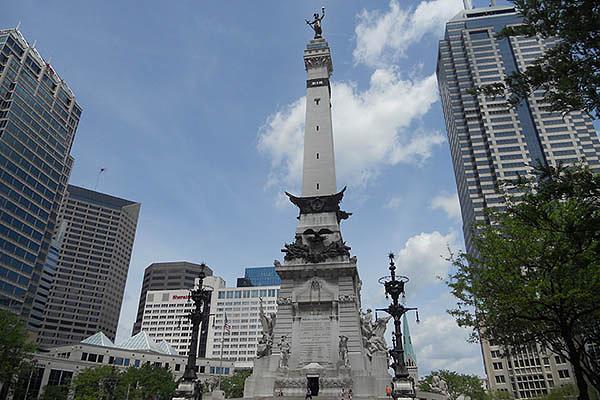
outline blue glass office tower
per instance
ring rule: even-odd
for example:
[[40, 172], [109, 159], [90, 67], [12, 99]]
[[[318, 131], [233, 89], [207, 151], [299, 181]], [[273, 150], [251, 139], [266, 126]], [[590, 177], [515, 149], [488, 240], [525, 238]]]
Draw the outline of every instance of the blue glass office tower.
[[281, 280], [279, 276], [275, 271], [275, 267], [251, 267], [245, 269], [245, 276], [242, 278], [238, 278], [237, 285], [238, 287], [261, 286], [276, 286], [281, 284]]
[[0, 30], [0, 308], [11, 310], [29, 320], [54, 231], [58, 212], [72, 166], [71, 148], [82, 110], [69, 87], [16, 29]]
[[[503, 209], [504, 198], [499, 188], [501, 181], [530, 173], [536, 163], [552, 165], [584, 162], [594, 171], [600, 172], [600, 142], [591, 120], [585, 113], [577, 111], [564, 115], [551, 111], [544, 101], [543, 91], [536, 91], [514, 109], [507, 106], [505, 99], [498, 97], [472, 96], [468, 90], [479, 85], [500, 82], [513, 71], [523, 70], [552, 45], [554, 41], [522, 36], [500, 39], [495, 36], [506, 26], [520, 24], [522, 19], [513, 7], [500, 6], [462, 11], [446, 24], [445, 38], [440, 41], [437, 68], [437, 75], [463, 220], [463, 230], [467, 251], [474, 252], [471, 228], [475, 222], [487, 222], [486, 209]], [[483, 341], [482, 348], [489, 389], [510, 392], [514, 398], [526, 398], [543, 396], [553, 387], [572, 382], [573, 374], [564, 358], [552, 355], [535, 343], [525, 344], [522, 349], [505, 358], [503, 349], [492, 343]]]

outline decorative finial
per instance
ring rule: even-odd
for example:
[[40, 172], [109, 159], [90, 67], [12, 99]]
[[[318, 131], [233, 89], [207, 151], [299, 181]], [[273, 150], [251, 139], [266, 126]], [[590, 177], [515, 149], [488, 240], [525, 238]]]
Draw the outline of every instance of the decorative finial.
[[320, 17], [318, 13], [313, 13], [313, 21], [305, 20], [306, 23], [312, 28], [315, 33], [314, 39], [318, 39], [322, 38], [322, 31], [321, 22], [325, 15], [325, 7], [322, 7], [321, 11], [321, 15]]

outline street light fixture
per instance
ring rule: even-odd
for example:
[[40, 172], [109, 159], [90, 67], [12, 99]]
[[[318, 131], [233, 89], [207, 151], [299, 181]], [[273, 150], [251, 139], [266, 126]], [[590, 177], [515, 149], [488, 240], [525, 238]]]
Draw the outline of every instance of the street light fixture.
[[[390, 261], [389, 267], [390, 275], [379, 278], [379, 283], [385, 286], [386, 299], [392, 298], [392, 303], [386, 308], [376, 310], [383, 311], [391, 315], [394, 321], [393, 348], [388, 351], [393, 360], [392, 368], [394, 369], [394, 376], [392, 380], [392, 398], [397, 399], [414, 398], [416, 394], [414, 384], [414, 382], [410, 379], [404, 356], [404, 351], [402, 341], [401, 320], [403, 315], [409, 311], [418, 309], [406, 307], [402, 304], [405, 297], [405, 285], [409, 280], [407, 276], [396, 275], [396, 267], [394, 261], [394, 254], [390, 252], [388, 256]], [[418, 310], [417, 312], [417, 322], [419, 322]]]
[[203, 285], [203, 281], [206, 276], [204, 270], [208, 267], [203, 263], [200, 265], [203, 267], [198, 276], [199, 280], [197, 288], [190, 290], [190, 298], [193, 303], [193, 308], [187, 317], [191, 322], [192, 326], [190, 345], [188, 352], [187, 362], [184, 373], [179, 385], [178, 392], [180, 392], [181, 397], [190, 398], [197, 400], [202, 400], [202, 391], [198, 381], [196, 370], [197, 352], [201, 321], [205, 321], [209, 314], [209, 305], [211, 297], [212, 289]]

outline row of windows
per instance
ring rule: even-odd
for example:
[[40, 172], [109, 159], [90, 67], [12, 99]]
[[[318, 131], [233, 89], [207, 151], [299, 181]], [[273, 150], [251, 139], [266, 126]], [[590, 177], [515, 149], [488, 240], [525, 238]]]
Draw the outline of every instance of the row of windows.
[[224, 291], [218, 291], [218, 299], [245, 298], [271, 297], [275, 297], [279, 295], [279, 289], [263, 289], [261, 290], [246, 290]]
[[19, 287], [13, 285], [5, 281], [0, 281], [0, 291], [4, 292], [4, 293], [17, 298], [22, 299], [24, 298], [26, 292], [27, 291]]

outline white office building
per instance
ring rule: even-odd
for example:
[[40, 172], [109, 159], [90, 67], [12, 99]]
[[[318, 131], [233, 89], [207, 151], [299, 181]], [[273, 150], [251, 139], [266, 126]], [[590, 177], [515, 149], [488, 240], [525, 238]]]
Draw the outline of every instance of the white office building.
[[[221, 359], [234, 362], [236, 368], [252, 368], [256, 352], [256, 348], [262, 329], [259, 314], [261, 300], [266, 314], [276, 313], [279, 285], [227, 288], [224, 280], [218, 276], [205, 277], [204, 284], [213, 289], [210, 307], [210, 317], [206, 333], [204, 326], [201, 330], [198, 355], [202, 357]], [[191, 325], [186, 316], [193, 307], [187, 288], [178, 290], [168, 290], [148, 291], [144, 309], [141, 328], [148, 336], [157, 341], [165, 340], [182, 355], [187, 355], [191, 333]], [[224, 329], [226, 314], [228, 329]]]
[[[257, 345], [262, 329], [259, 314], [259, 307], [262, 299], [264, 311], [268, 314], [275, 313], [277, 309], [277, 297], [279, 290], [279, 286], [261, 286], [228, 288], [224, 287], [215, 288], [216, 294], [212, 299], [211, 309], [214, 313], [214, 319], [208, 333], [206, 356], [218, 358], [234, 362], [236, 368], [252, 368], [256, 354]], [[228, 329], [224, 329], [226, 314]]]
[[[182, 355], [187, 355], [191, 336], [191, 324], [187, 316], [194, 306], [190, 298], [190, 289], [172, 289], [170, 290], [151, 290], [147, 292], [144, 307], [141, 328], [148, 336], [157, 341], [165, 340]], [[209, 318], [206, 325], [202, 324], [199, 339], [198, 357], [206, 356], [206, 344], [207, 330], [212, 324], [213, 318]], [[204, 279], [204, 285], [215, 290], [225, 286], [225, 281], [220, 277], [209, 276]]]

